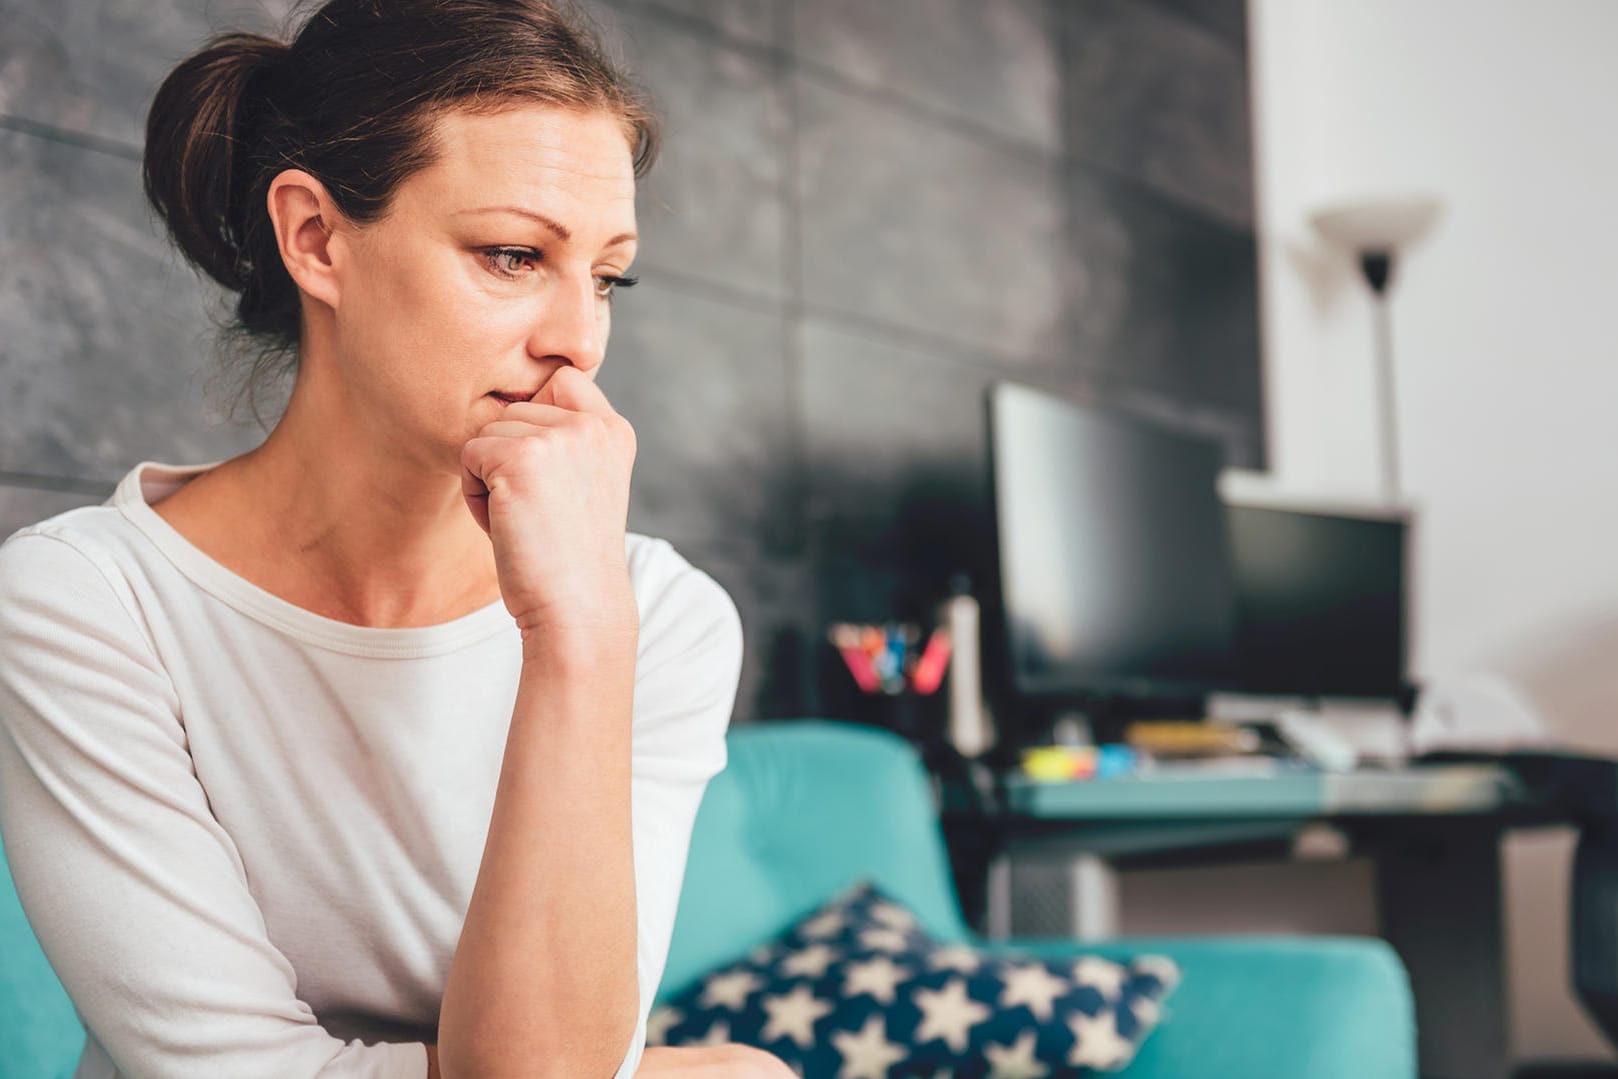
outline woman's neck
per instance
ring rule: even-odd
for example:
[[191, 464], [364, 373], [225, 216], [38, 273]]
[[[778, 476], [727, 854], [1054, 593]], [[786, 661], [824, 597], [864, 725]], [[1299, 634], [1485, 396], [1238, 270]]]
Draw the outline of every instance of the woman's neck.
[[171, 523], [226, 566], [296, 605], [351, 624], [383, 627], [432, 626], [470, 613], [500, 599], [492, 546], [464, 503], [458, 476], [391, 448], [362, 429], [352, 416], [323, 415], [310, 398], [296, 393], [285, 414], [261, 447], [225, 463], [172, 496]]

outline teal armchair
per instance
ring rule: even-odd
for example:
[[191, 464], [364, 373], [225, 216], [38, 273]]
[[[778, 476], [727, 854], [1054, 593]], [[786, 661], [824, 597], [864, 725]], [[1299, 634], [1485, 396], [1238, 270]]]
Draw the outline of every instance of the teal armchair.
[[857, 877], [867, 876], [914, 912], [932, 936], [988, 949], [1057, 958], [1082, 952], [1116, 957], [1141, 952], [1168, 954], [1181, 965], [1184, 980], [1167, 1002], [1164, 1021], [1121, 1077], [1146, 1079], [1416, 1079], [1414, 1008], [1405, 969], [1386, 942], [1365, 937], [1255, 936], [1124, 938], [1097, 947], [1059, 938], [1025, 938], [989, 943], [964, 923], [955, 894], [929, 779], [910, 743], [886, 731], [825, 719], [757, 722], [730, 731], [728, 767], [711, 782], [697, 819], [669, 957], [657, 999], [665, 1002], [712, 968], [735, 960], [800, 919]]
[[[729, 765], [710, 785], [699, 814], [659, 1002], [667, 1000], [710, 969], [738, 958], [807, 914], [852, 880], [865, 875], [911, 909], [934, 937], [1039, 955], [1165, 953], [1180, 962], [1184, 980], [1169, 1001], [1164, 1021], [1123, 1076], [1147, 1079], [1415, 1079], [1414, 1013], [1405, 972], [1390, 947], [1378, 940], [1334, 937], [1133, 938], [1095, 948], [1060, 939], [1019, 939], [996, 944], [978, 938], [962, 921], [935, 812], [930, 781], [911, 745], [886, 731], [828, 720], [754, 722], [729, 733]], [[6, 1046], [2, 1073], [15, 1079], [64, 1079], [73, 1072], [85, 1032], [32, 935], [7, 872], [0, 871], [0, 1045]]]

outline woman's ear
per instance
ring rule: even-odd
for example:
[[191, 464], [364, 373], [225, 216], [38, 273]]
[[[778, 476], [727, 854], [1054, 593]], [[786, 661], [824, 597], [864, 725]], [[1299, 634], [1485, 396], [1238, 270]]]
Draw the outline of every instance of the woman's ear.
[[323, 185], [311, 175], [301, 170], [290, 169], [282, 172], [272, 180], [267, 193], [267, 207], [281, 257], [290, 276], [301, 291], [333, 308], [338, 306], [340, 295], [333, 238], [340, 216]]

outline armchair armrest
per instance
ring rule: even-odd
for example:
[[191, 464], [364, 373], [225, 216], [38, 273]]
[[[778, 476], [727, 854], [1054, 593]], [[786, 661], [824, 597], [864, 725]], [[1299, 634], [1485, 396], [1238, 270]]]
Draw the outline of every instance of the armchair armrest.
[[1165, 1002], [1163, 1025], [1148, 1037], [1135, 1061], [1119, 1075], [1134, 1079], [1166, 1079], [1189, 1076], [1205, 1079], [1362, 1079], [1366, 1076], [1415, 1079], [1417, 1064], [1414, 1006], [1405, 969], [1388, 943], [1370, 938], [1331, 936], [1234, 935], [1214, 937], [1132, 937], [1094, 944], [1063, 938], [1015, 938], [1005, 941], [973, 940], [974, 946], [995, 955], [1014, 953], [1044, 959], [1097, 955], [1120, 960], [1142, 954], [1164, 954], [1179, 963], [1184, 979]]

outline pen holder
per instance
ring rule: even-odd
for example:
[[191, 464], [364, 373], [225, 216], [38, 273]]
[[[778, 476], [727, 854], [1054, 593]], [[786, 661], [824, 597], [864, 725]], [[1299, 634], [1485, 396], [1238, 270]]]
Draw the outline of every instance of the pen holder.
[[943, 739], [947, 718], [947, 695], [936, 692], [926, 695], [908, 688], [895, 693], [858, 693], [850, 699], [852, 718], [858, 722], [887, 729], [918, 745]]
[[826, 644], [840, 660], [841, 673], [833, 676], [834, 698], [855, 721], [891, 730], [920, 745], [944, 737], [949, 695], [939, 691], [950, 659], [951, 645], [948, 630], [937, 625], [929, 629], [915, 623], [890, 621], [881, 624], [836, 622], [827, 627]]

